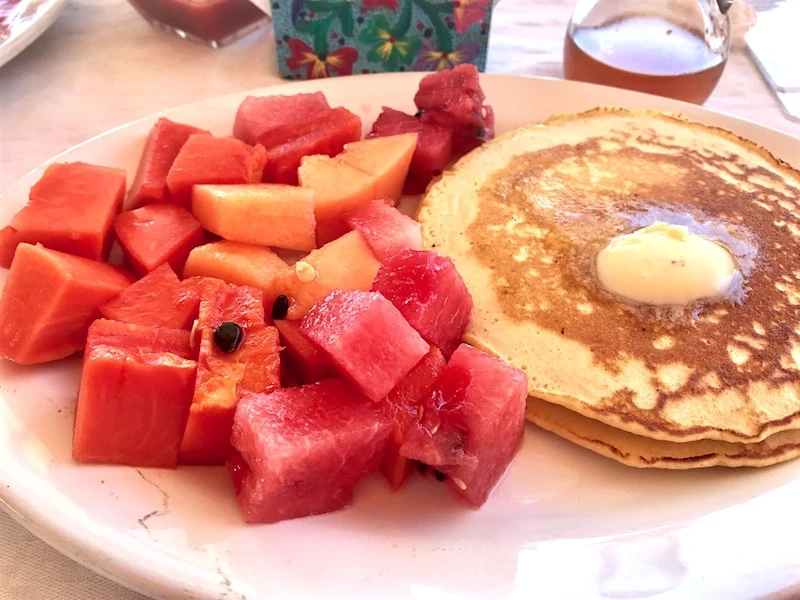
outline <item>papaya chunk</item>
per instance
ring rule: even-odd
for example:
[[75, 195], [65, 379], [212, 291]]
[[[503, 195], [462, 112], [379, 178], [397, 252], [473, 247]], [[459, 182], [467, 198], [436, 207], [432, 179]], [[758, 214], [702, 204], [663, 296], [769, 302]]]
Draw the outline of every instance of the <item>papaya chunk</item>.
[[21, 243], [40, 244], [48, 248], [96, 260], [105, 260], [108, 256], [112, 241], [111, 229], [114, 218], [121, 211], [125, 193], [126, 175], [124, 170], [77, 162], [51, 164], [45, 171], [41, 179], [31, 188], [28, 204], [15, 215], [8, 226], [0, 230], [0, 266], [9, 268], [17, 246]]
[[141, 276], [145, 275], [167, 262], [175, 272], [181, 272], [191, 250], [202, 243], [204, 235], [202, 226], [198, 220], [182, 207], [172, 204], [152, 204], [119, 215], [114, 222], [114, 228], [123, 251], [126, 265]]
[[175, 329], [189, 329], [198, 311], [199, 299], [192, 291], [191, 285], [180, 281], [166, 262], [141, 279], [125, 289], [112, 299], [99, 307], [100, 311], [105, 318], [126, 323]]
[[152, 128], [147, 141], [132, 185], [128, 195], [128, 207], [137, 208], [147, 204], [168, 202], [172, 200], [166, 181], [168, 173], [181, 149], [191, 135], [196, 134], [210, 134], [209, 132], [189, 125], [174, 122], [166, 118], [160, 118]]
[[173, 202], [187, 208], [190, 206], [192, 187], [199, 184], [231, 184], [252, 183], [261, 181], [267, 154], [261, 145], [251, 146], [231, 137], [220, 138], [203, 134], [196, 134], [190, 136], [177, 155], [166, 177], [167, 186]]
[[196, 362], [190, 359], [189, 331], [149, 327], [100, 319], [93, 323], [89, 330], [79, 393], [73, 443], [73, 459], [82, 462], [120, 464], [141, 467], [174, 468], [177, 464], [178, 451], [188, 417], [194, 386]]
[[22, 365], [46, 362], [62, 358], [84, 349], [89, 325], [100, 315], [99, 306], [117, 295], [133, 281], [133, 277], [118, 267], [34, 245], [22, 243], [17, 249], [5, 287], [0, 298], [0, 355]]
[[[277, 329], [264, 325], [264, 313], [260, 291], [249, 287], [232, 285], [210, 278], [205, 281], [196, 333], [199, 337], [199, 351], [197, 375], [192, 403], [184, 436], [181, 444], [179, 460], [181, 464], [206, 465], [223, 465], [234, 453], [230, 441], [234, 415], [239, 399], [248, 392], [261, 392], [280, 387], [280, 361]], [[236, 323], [242, 330], [241, 344], [234, 348], [222, 348], [215, 342], [215, 330], [221, 323]]]

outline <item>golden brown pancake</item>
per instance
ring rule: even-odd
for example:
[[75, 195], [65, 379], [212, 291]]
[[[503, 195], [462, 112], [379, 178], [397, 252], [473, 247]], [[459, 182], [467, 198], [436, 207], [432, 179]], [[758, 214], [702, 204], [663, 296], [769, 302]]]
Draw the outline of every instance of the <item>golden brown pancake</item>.
[[[677, 443], [706, 439], [753, 443], [782, 431], [800, 428], [800, 173], [759, 147], [731, 133], [662, 113], [599, 109], [582, 114], [563, 116], [506, 134], [467, 155], [428, 189], [418, 212], [426, 247], [452, 257], [473, 295], [475, 310], [466, 335], [467, 341], [525, 370], [530, 394], [606, 424], [640, 436]], [[659, 308], [632, 305], [601, 289], [593, 273], [594, 256], [613, 238], [657, 221], [686, 225], [689, 230], [724, 243], [734, 255], [744, 278], [726, 296], [687, 307]]]
[[581, 446], [624, 464], [640, 468], [688, 469], [717, 466], [734, 467], [764, 467], [800, 457], [800, 430], [789, 430], [780, 432], [752, 444], [727, 442], [716, 440], [702, 440], [678, 443], [652, 439], [620, 430], [586, 417], [553, 403], [529, 398], [527, 413], [528, 419], [539, 426]]

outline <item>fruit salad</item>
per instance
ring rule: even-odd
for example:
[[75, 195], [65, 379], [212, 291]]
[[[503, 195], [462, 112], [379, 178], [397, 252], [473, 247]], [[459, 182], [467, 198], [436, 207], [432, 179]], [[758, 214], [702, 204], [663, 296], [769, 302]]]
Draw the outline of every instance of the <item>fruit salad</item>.
[[212, 465], [228, 468], [245, 522], [268, 523], [338, 510], [350, 505], [358, 481], [380, 471], [394, 491], [413, 473], [429, 473], [432, 481], [447, 482], [457, 497], [475, 508], [484, 504], [518, 450], [523, 434], [527, 387], [524, 373], [461, 341], [472, 311], [472, 298], [451, 259], [423, 249], [420, 225], [395, 207], [404, 193], [419, 193], [455, 159], [493, 137], [493, 118], [473, 66], [465, 65], [423, 77], [415, 101], [419, 110], [415, 116], [385, 107], [363, 140], [361, 117], [344, 107], [331, 107], [323, 93], [245, 98], [233, 119], [232, 136], [218, 137], [201, 128], [161, 118], [154, 123], [128, 193], [123, 169], [79, 163], [50, 165], [31, 190], [29, 202], [0, 233], [0, 260], [11, 270], [0, 300], [0, 355], [23, 366], [83, 354], [71, 456], [78, 462], [164, 468]]

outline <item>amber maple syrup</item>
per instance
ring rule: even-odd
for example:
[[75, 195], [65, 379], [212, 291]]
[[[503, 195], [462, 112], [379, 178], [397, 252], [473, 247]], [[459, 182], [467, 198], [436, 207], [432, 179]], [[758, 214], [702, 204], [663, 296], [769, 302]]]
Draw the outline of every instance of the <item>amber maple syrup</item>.
[[723, 71], [727, 57], [725, 53], [714, 51], [699, 32], [683, 27], [662, 18], [645, 16], [623, 16], [602, 25], [590, 27], [578, 25], [567, 34], [564, 50], [564, 76], [569, 79], [614, 86], [678, 99], [699, 104], [703, 103], [714, 89]]

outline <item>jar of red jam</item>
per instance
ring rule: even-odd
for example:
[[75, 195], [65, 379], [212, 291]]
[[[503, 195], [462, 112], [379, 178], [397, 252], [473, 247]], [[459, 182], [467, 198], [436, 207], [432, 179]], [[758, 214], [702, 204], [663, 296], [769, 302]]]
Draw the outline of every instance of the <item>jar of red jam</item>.
[[249, 0], [129, 0], [130, 4], [149, 22], [155, 27], [175, 34], [184, 39], [204, 43], [215, 48], [225, 45], [270, 22], [270, 16], [253, 1]]

